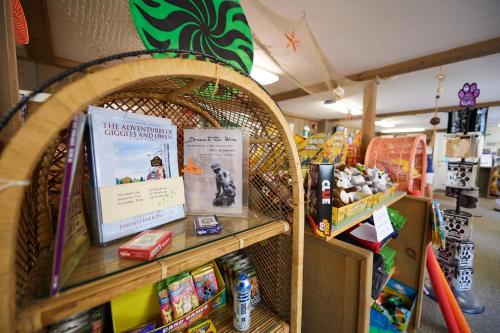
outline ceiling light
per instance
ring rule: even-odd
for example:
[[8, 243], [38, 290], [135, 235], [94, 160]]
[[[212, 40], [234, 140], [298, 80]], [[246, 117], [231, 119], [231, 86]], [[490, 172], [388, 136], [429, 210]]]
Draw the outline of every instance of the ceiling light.
[[395, 127], [395, 124], [391, 121], [384, 119], [383, 120], [377, 121], [375, 121], [375, 124], [383, 128], [391, 128]]
[[268, 85], [276, 82], [279, 80], [279, 76], [275, 74], [258, 67], [254, 66], [253, 67], [251, 73], [251, 77], [255, 80], [262, 85]]
[[322, 103], [328, 108], [341, 113], [345, 114], [349, 114], [349, 113], [354, 116], [361, 115], [362, 115], [363, 111], [359, 109], [341, 101], [327, 100], [326, 100]]
[[385, 134], [392, 133], [401, 133], [420, 132], [424, 132], [425, 130], [425, 128], [393, 128], [391, 129], [385, 129], [381, 131], [381, 132]]

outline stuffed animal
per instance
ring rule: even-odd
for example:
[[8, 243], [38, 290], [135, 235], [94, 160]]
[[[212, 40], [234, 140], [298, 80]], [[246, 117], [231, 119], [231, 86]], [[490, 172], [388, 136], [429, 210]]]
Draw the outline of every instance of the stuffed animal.
[[387, 175], [379, 169], [377, 168], [367, 168], [366, 170], [367, 174], [371, 181], [371, 186], [373, 194], [374, 193], [384, 192], [384, 194], [387, 190], [387, 187], [392, 185], [392, 183]]
[[334, 186], [332, 194], [333, 198], [333, 206], [338, 208], [359, 200], [359, 198], [356, 193], [356, 189], [351, 182], [349, 175], [345, 171], [335, 170], [334, 175]]

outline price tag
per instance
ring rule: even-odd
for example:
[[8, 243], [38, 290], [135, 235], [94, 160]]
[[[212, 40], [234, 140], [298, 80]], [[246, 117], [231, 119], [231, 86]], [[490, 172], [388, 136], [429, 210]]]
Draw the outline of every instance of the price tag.
[[394, 230], [388, 214], [387, 207], [386, 206], [374, 211], [373, 216], [374, 224], [378, 243], [394, 232]]

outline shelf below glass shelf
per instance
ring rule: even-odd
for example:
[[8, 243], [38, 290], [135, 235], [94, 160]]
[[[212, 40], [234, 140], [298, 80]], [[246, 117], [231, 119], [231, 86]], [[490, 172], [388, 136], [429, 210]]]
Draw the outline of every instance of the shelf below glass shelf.
[[[24, 298], [19, 317], [18, 332], [29, 332], [38, 330], [49, 324], [55, 323], [76, 313], [86, 310], [133, 290], [198, 266], [228, 253], [233, 252], [272, 237], [289, 232], [290, 224], [286, 221], [270, 217], [250, 210], [246, 218], [224, 217], [219, 218], [224, 230], [218, 235], [204, 236], [195, 236], [192, 216], [165, 225], [159, 228], [174, 232], [172, 242], [154, 259], [150, 261], [138, 261], [118, 258], [117, 248], [131, 237], [105, 247], [91, 247], [64, 285], [63, 289], [57, 296], [34, 299], [28, 296]], [[41, 285], [40, 274], [35, 274], [38, 281], [32, 281], [33, 287]]]
[[[250, 329], [245, 332], [266, 332], [270, 333], [289, 332], [289, 324], [281, 319], [264, 305], [260, 305], [251, 311], [251, 322]], [[233, 327], [233, 313], [231, 305], [227, 305], [219, 310], [209, 315], [209, 319], [211, 319], [218, 333], [240, 332]]]

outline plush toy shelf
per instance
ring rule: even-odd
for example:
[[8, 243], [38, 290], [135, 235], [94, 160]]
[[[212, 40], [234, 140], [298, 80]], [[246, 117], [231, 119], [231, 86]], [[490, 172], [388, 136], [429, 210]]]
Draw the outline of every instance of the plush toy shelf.
[[[385, 199], [377, 203], [374, 207], [370, 208], [364, 209], [358, 213], [340, 221], [337, 225], [333, 225], [332, 230], [332, 234], [329, 238], [329, 240], [349, 229], [372, 216], [374, 211], [383, 207], [384, 206], [388, 207], [405, 197], [406, 193], [404, 192], [397, 192]], [[306, 228], [306, 234], [312, 235], [312, 232], [310, 228]]]

